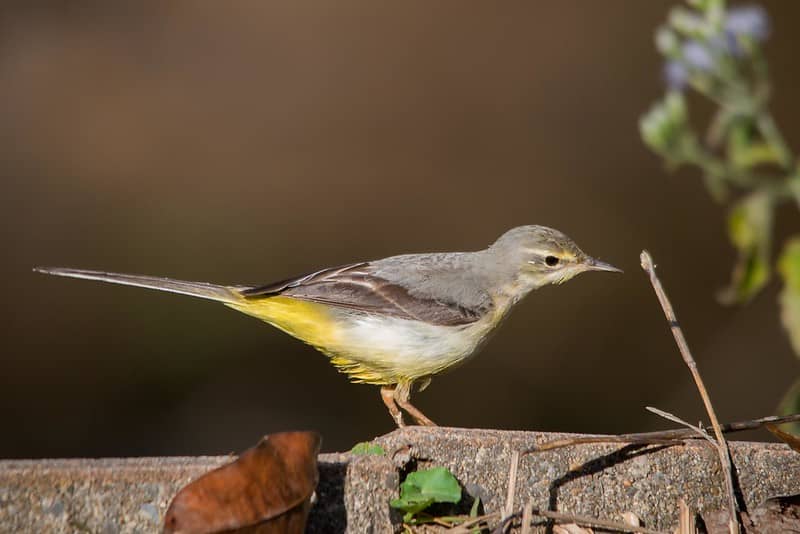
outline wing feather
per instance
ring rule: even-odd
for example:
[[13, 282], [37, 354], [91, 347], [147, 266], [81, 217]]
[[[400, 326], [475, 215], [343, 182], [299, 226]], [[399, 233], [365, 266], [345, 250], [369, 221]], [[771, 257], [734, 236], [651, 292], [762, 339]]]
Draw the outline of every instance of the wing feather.
[[293, 298], [321, 303], [353, 310], [449, 326], [465, 325], [477, 321], [489, 310], [487, 306], [471, 307], [461, 305], [457, 302], [411, 294], [407, 288], [376, 275], [370, 263], [362, 262], [316, 271], [305, 275], [242, 291], [242, 295], [247, 299], [267, 298], [278, 295], [289, 296]]

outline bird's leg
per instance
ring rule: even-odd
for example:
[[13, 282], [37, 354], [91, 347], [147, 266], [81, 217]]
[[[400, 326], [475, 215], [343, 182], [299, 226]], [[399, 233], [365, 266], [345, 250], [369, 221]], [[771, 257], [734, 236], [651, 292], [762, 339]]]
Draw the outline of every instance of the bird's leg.
[[412, 416], [419, 425], [428, 426], [437, 426], [433, 421], [423, 414], [420, 410], [409, 402], [413, 382], [403, 382], [396, 385], [394, 392], [394, 396], [397, 404]]
[[402, 413], [395, 402], [395, 388], [388, 386], [381, 386], [381, 396], [384, 403], [388, 409], [392, 417], [395, 421], [398, 427], [401, 428], [405, 426]]

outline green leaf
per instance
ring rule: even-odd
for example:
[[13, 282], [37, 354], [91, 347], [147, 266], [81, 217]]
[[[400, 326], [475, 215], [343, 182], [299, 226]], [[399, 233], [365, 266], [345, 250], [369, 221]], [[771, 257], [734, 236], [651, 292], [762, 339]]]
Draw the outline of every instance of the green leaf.
[[783, 278], [784, 286], [779, 297], [781, 313], [781, 320], [788, 333], [793, 348], [797, 356], [800, 357], [800, 236], [796, 236], [788, 240], [778, 261], [778, 270]]
[[734, 168], [741, 170], [748, 170], [757, 166], [771, 164], [780, 165], [783, 161], [783, 155], [779, 149], [772, 144], [760, 140], [755, 137], [752, 121], [747, 118], [739, 117], [728, 126], [727, 149], [729, 160]]
[[470, 511], [469, 516], [470, 518], [474, 518], [478, 516], [478, 512], [481, 502], [480, 498], [478, 496], [474, 501]]
[[350, 451], [351, 454], [358, 455], [382, 455], [386, 453], [383, 447], [378, 444], [370, 442], [360, 442], [354, 445]]
[[408, 518], [404, 517], [405, 522], [413, 518], [413, 514], [421, 511], [435, 503], [458, 503], [461, 498], [461, 488], [455, 477], [444, 466], [410, 473], [400, 487], [400, 497], [391, 501], [390, 506], [405, 511]]
[[773, 164], [781, 164], [782, 154], [774, 146], [766, 143], [759, 142], [751, 144], [745, 148], [739, 149], [733, 156], [734, 165], [741, 169], [749, 169], [760, 165]]
[[733, 206], [728, 218], [729, 238], [738, 251], [738, 259], [733, 271], [731, 285], [720, 293], [720, 300], [726, 303], [742, 303], [747, 301], [760, 291], [768, 281], [770, 276], [770, 265], [771, 233], [774, 207], [770, 196], [765, 192], [756, 192], [748, 195]]
[[800, 208], [800, 168], [796, 175], [790, 178], [789, 179], [787, 185], [789, 194], [793, 195], [799, 208]]
[[781, 256], [778, 261], [778, 270], [782, 276], [787, 289], [800, 294], [800, 236], [794, 236], [787, 241]]
[[[474, 518], [478, 517], [479, 510], [481, 503], [481, 499], [478, 497], [476, 497], [470, 510], [469, 517], [474, 519]], [[478, 526], [472, 529], [471, 534], [481, 534], [481, 530]]]
[[[780, 403], [778, 409], [778, 414], [782, 416], [800, 413], [800, 380], [797, 380], [786, 393]], [[796, 435], [800, 435], [800, 423], [795, 422], [782, 425], [780, 425], [783, 429]]]

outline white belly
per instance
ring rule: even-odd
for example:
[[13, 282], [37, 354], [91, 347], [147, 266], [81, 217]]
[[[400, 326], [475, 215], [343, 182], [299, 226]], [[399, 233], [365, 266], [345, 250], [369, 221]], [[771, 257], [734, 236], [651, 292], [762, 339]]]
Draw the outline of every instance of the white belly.
[[416, 379], [435, 374], [464, 360], [474, 353], [493, 326], [488, 317], [467, 325], [457, 326], [433, 325], [417, 321], [383, 316], [371, 316], [359, 313], [347, 313], [348, 317], [338, 331], [341, 342], [339, 354], [367, 366], [391, 372], [399, 378]]

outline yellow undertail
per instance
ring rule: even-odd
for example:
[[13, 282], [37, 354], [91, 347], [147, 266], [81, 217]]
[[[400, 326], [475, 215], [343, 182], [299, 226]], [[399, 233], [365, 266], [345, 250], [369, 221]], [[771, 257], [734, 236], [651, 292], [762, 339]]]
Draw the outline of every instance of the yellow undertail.
[[399, 379], [388, 370], [380, 370], [348, 357], [341, 335], [341, 329], [337, 326], [336, 313], [328, 305], [299, 300], [289, 297], [275, 296], [258, 299], [225, 302], [226, 306], [259, 319], [314, 347], [329, 357], [332, 364], [341, 372], [347, 375], [352, 382], [380, 385], [395, 384]]

